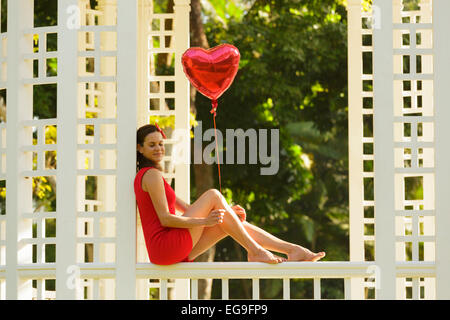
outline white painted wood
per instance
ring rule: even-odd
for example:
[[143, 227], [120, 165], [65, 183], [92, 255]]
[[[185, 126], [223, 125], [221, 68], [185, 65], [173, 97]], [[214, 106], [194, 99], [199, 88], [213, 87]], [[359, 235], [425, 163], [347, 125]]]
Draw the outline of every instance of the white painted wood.
[[118, 153], [117, 170], [117, 196], [117, 245], [116, 263], [117, 267], [116, 284], [116, 299], [136, 299], [136, 279], [135, 274], [136, 252], [136, 208], [133, 183], [136, 170], [136, 148], [135, 144], [136, 138], [136, 124], [137, 118], [136, 109], [129, 106], [137, 106], [137, 64], [136, 60], [137, 50], [137, 0], [117, 0], [117, 44], [118, 48], [117, 53], [117, 142]]
[[30, 129], [18, 125], [21, 121], [32, 119], [32, 88], [22, 85], [20, 79], [27, 77], [32, 77], [32, 64], [22, 59], [22, 54], [31, 53], [30, 43], [30, 37], [21, 33], [24, 28], [29, 28], [33, 26], [33, 2], [29, 0], [8, 1], [8, 32], [7, 39], [8, 43], [7, 52], [8, 59], [7, 76], [7, 99], [6, 104], [8, 108], [6, 123], [7, 142], [8, 150], [6, 157], [6, 199], [6, 241], [5, 266], [6, 290], [5, 295], [6, 299], [31, 299], [31, 281], [21, 281], [18, 276], [17, 263], [31, 263], [31, 246], [23, 246], [18, 243], [19, 238], [30, 238], [30, 222], [20, 218], [21, 211], [29, 211], [31, 207], [31, 179], [22, 178], [20, 173], [30, 166], [30, 154], [19, 153], [19, 149], [29, 138]]
[[[179, 198], [190, 205], [190, 132], [190, 103], [189, 82], [184, 74], [181, 62], [182, 54], [189, 48], [190, 0], [174, 0], [174, 14], [173, 27], [175, 36], [172, 40], [171, 45], [175, 47], [175, 96], [175, 128], [176, 136], [172, 134], [172, 138], [181, 138], [177, 145], [177, 150], [181, 150], [181, 154], [185, 156], [185, 161], [180, 161], [180, 159], [172, 159], [172, 161], [182, 162], [178, 164], [174, 163], [175, 179], [175, 186], [174, 190]], [[184, 284], [181, 279], [177, 282], [176, 295], [185, 297], [189, 296], [189, 279], [186, 279]], [[172, 153], [176, 158], [178, 153], [174, 154], [174, 147], [172, 147]], [[165, 93], [167, 99], [173, 96]], [[166, 37], [160, 37], [165, 40]]]
[[192, 279], [191, 282], [192, 288], [191, 295], [191, 299], [194, 300], [198, 300], [198, 280], [196, 279]]
[[321, 300], [321, 279], [319, 278], [314, 278], [313, 282], [314, 290], [314, 300]]
[[222, 300], [229, 300], [229, 287], [228, 278], [223, 278], [221, 279], [222, 289]]
[[259, 300], [260, 298], [260, 292], [259, 279], [255, 278], [253, 278], [252, 281], [252, 299], [255, 300]]
[[147, 113], [148, 107], [148, 94], [150, 89], [148, 78], [148, 71], [149, 67], [148, 62], [148, 47], [147, 43], [148, 41], [149, 28], [151, 21], [151, 14], [153, 10], [153, 1], [139, 1], [138, 4], [139, 8], [138, 13], [138, 29], [137, 60], [141, 62], [142, 67], [138, 69], [138, 84], [137, 90], [138, 94], [137, 99], [137, 127], [140, 127], [148, 123]]
[[435, 178], [436, 184], [435, 204], [436, 216], [436, 275], [437, 279], [436, 284], [436, 299], [450, 299], [450, 252], [447, 245], [450, 240], [448, 229], [450, 225], [450, 204], [448, 200], [448, 191], [450, 188], [450, 153], [447, 140], [450, 135], [450, 127], [448, 123], [450, 116], [449, 102], [450, 66], [449, 55], [450, 57], [450, 44], [448, 34], [450, 22], [447, 16], [450, 9], [450, 2], [443, 0], [434, 0], [433, 5], [434, 42], [435, 74], [434, 88], [435, 96], [435, 112], [436, 118], [435, 122], [436, 168]]
[[77, 30], [67, 28], [67, 21], [68, 15], [66, 11], [69, 6], [78, 6], [78, 0], [63, 0], [58, 3], [58, 71], [59, 78], [57, 92], [57, 132], [58, 136], [57, 151], [58, 158], [56, 179], [57, 183], [56, 197], [57, 195], [57, 215], [56, 224], [57, 234], [56, 257], [57, 264], [56, 273], [56, 299], [75, 299], [76, 291], [66, 286], [66, 279], [70, 276], [67, 272], [67, 268], [76, 264], [76, 219], [78, 195], [77, 184], [77, 163], [74, 153], [77, 148], [77, 122], [78, 96], [76, 88], [78, 71], [77, 62], [78, 41]]
[[[190, 105], [189, 82], [184, 73], [181, 61], [182, 54], [189, 48], [189, 24], [190, 0], [174, 0], [174, 20], [175, 46], [175, 129], [185, 133], [181, 136], [190, 137]], [[190, 203], [190, 176], [189, 172], [190, 164], [190, 138], [183, 140], [179, 148], [182, 148], [183, 152], [186, 156], [187, 162], [181, 163], [175, 166], [175, 190], [178, 196], [187, 203]]]
[[352, 298], [352, 293], [351, 278], [345, 278], [344, 281], [344, 299], [347, 300], [351, 300]]
[[[166, 277], [173, 279], [181, 279], [185, 278], [187, 273], [193, 278], [200, 279], [204, 278], [225, 279], [246, 279], [253, 278], [256, 273], [259, 279], [278, 278], [325, 278], [366, 277], [373, 276], [373, 266], [376, 266], [376, 262], [330, 262], [286, 262], [276, 265], [268, 265], [264, 263], [250, 262], [210, 262], [180, 263], [169, 266], [162, 266], [146, 263], [138, 263], [136, 267], [136, 275], [138, 279], [145, 278], [156, 279]], [[434, 262], [424, 262], [406, 263], [397, 263], [396, 270], [397, 277], [404, 277], [409, 276], [434, 277]], [[92, 271], [97, 268], [91, 266]]]
[[394, 166], [393, 99], [394, 68], [392, 52], [393, 48], [393, 5], [397, 0], [377, 0], [373, 2], [381, 12], [378, 17], [380, 28], [373, 29], [373, 37], [374, 51], [373, 56], [374, 84], [374, 166], [376, 176], [374, 180], [375, 212], [375, 258], [377, 266], [381, 269], [382, 285], [376, 292], [376, 299], [395, 299], [395, 248], [395, 244], [394, 193]]
[[[364, 243], [363, 239], [364, 231], [364, 211], [363, 202], [364, 198], [363, 187], [363, 145], [362, 141], [363, 135], [363, 127], [361, 124], [363, 117], [363, 103], [361, 95], [363, 89], [361, 77], [362, 75], [362, 31], [361, 27], [362, 15], [361, 0], [349, 0], [348, 5], [348, 47], [351, 48], [348, 52], [348, 69], [349, 111], [348, 115], [349, 143], [349, 203], [350, 217], [349, 221], [350, 227], [350, 261], [364, 261]], [[352, 293], [355, 299], [362, 299], [364, 294], [363, 279], [351, 278]]]
[[288, 278], [284, 278], [283, 281], [283, 300], [290, 300], [290, 279]]
[[161, 279], [160, 282], [160, 300], [167, 300], [168, 296], [168, 283], [167, 279]]

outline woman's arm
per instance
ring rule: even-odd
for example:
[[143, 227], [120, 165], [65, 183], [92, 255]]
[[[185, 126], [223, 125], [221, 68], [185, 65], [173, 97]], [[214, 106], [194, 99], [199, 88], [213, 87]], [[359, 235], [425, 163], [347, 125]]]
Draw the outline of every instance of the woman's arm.
[[177, 197], [176, 196], [176, 201], [175, 206], [176, 210], [177, 210], [183, 213], [184, 214], [187, 209], [188, 209], [189, 205], [181, 199]]
[[162, 226], [166, 227], [181, 228], [189, 228], [201, 226], [207, 226], [215, 224], [212, 217], [201, 218], [197, 217], [187, 217], [174, 215], [170, 214], [166, 197], [162, 173], [157, 170], [148, 170], [144, 175], [142, 180], [147, 189], [159, 219]]

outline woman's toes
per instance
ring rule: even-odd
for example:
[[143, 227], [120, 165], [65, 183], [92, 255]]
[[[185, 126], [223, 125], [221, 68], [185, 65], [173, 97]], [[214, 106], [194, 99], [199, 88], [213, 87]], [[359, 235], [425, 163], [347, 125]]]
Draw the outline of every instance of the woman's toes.
[[287, 261], [287, 259], [283, 257], [276, 255], [274, 255], [275, 257], [278, 261], [279, 262], [283, 262]]
[[325, 252], [320, 252], [316, 254], [315, 254], [311, 260], [312, 261], [314, 262], [319, 260], [324, 257], [325, 257]]

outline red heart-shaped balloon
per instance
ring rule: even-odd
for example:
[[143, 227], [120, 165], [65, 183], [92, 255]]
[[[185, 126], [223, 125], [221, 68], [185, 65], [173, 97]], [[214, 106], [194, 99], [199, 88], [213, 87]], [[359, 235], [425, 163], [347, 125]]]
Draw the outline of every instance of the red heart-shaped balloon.
[[229, 87], [233, 81], [239, 66], [240, 54], [237, 48], [229, 44], [222, 44], [207, 50], [196, 47], [189, 48], [182, 56], [182, 64], [185, 73], [192, 85], [200, 92], [207, 97], [213, 100], [217, 100]]

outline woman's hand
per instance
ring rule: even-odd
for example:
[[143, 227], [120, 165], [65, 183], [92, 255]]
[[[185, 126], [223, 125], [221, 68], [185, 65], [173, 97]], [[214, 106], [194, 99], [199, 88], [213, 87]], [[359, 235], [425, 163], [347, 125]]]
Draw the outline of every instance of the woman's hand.
[[246, 213], [244, 208], [243, 208], [239, 205], [234, 205], [231, 207], [233, 210], [238, 216], [241, 221], [242, 222], [246, 220]]
[[226, 209], [217, 209], [212, 211], [211, 211], [207, 218], [204, 219], [204, 225], [208, 227], [215, 226], [213, 225], [219, 224], [223, 222], [223, 218], [225, 210]]

